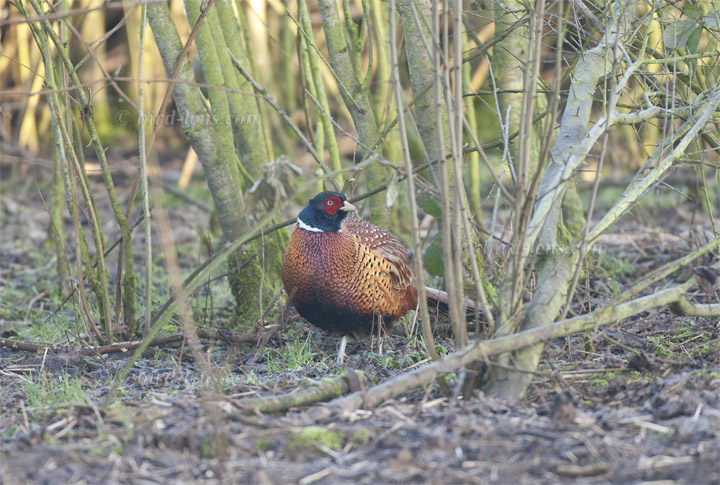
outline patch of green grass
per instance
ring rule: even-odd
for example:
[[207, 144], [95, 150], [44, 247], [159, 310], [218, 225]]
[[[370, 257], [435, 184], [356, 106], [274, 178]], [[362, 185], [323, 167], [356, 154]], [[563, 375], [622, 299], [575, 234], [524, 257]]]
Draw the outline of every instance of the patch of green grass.
[[201, 446], [200, 453], [200, 457], [206, 459], [211, 459], [216, 457], [217, 455], [215, 447], [213, 441], [211, 437], [206, 437]]
[[22, 385], [28, 406], [36, 408], [73, 402], [84, 402], [85, 396], [85, 392], [82, 379], [77, 377], [72, 378], [66, 373], [54, 375], [43, 373], [23, 381]]
[[76, 322], [63, 312], [59, 312], [49, 318], [43, 318], [35, 324], [28, 326], [25, 332], [26, 338], [32, 341], [36, 341], [52, 343], [56, 343], [62, 341], [66, 336], [65, 331], [69, 329], [74, 331], [76, 327]]
[[333, 450], [339, 450], [341, 447], [346, 434], [339, 432], [316, 426], [308, 426], [291, 434], [291, 439], [289, 449], [295, 451], [302, 449], [314, 451], [319, 451], [316, 443]]
[[658, 377], [651, 373], [642, 373], [638, 371], [630, 371], [628, 381], [627, 379], [627, 384], [640, 383], [648, 383], [653, 381]]
[[622, 369], [616, 369], [618, 370], [613, 370], [599, 374], [598, 377], [591, 380], [591, 385], [598, 387], [604, 387], [608, 386], [610, 381], [618, 377], [627, 373], [627, 371]]
[[[59, 287], [54, 279], [55, 273], [54, 268], [47, 271], [35, 270], [11, 274], [6, 277], [7, 284], [2, 286], [0, 292], [0, 320], [19, 322], [26, 321], [30, 323], [46, 318], [48, 309], [56, 307], [61, 300], [58, 294]], [[47, 255], [38, 263], [31, 263], [28, 265], [42, 268], [47, 266]], [[33, 250], [29, 255], [33, 261], [39, 259], [38, 252]], [[32, 307], [28, 306], [35, 297], [39, 297], [33, 303]], [[44, 291], [46, 295], [41, 295]]]
[[652, 374], [642, 373], [640, 371], [623, 369], [616, 369], [600, 374], [589, 383], [596, 387], [606, 387], [613, 380], [619, 377], [625, 376], [627, 379], [626, 383], [630, 384], [638, 382], [650, 382], [656, 379], [657, 376]]
[[615, 298], [621, 293], [621, 284], [618, 279], [629, 276], [633, 273], [634, 269], [631, 263], [625, 258], [619, 258], [614, 255], [601, 251], [591, 253], [588, 259], [588, 271], [597, 278], [598, 284], [605, 287], [609, 297]]
[[249, 372], [241, 367], [241, 372], [243, 372], [243, 380], [244, 384], [251, 386], [255, 386], [259, 385], [261, 381], [259, 377], [252, 368]]
[[254, 447], [258, 450], [266, 451], [270, 449], [275, 444], [275, 440], [269, 438], [263, 437], [265, 438], [257, 438], [254, 443]]
[[720, 372], [714, 371], [707, 371], [709, 372], [702, 371], [698, 371], [693, 373], [693, 376], [696, 377], [703, 378], [708, 380], [712, 380], [720, 378]]
[[287, 370], [298, 370], [315, 364], [319, 362], [318, 358], [319, 354], [313, 350], [310, 340], [309, 333], [305, 339], [299, 339], [286, 343], [284, 347], [280, 350], [274, 350], [267, 354], [267, 359], [268, 371], [272, 373], [278, 373]]
[[378, 366], [390, 369], [400, 369], [402, 366], [401, 362], [395, 358], [395, 351], [389, 350], [382, 354], [377, 353], [372, 351], [368, 352], [367, 357], [370, 362], [374, 362]]
[[276, 350], [272, 350], [266, 354], [266, 359], [268, 371], [269, 373], [274, 374], [279, 373], [285, 370], [284, 362], [279, 356], [280, 352]]
[[365, 428], [361, 428], [355, 432], [352, 438], [352, 441], [357, 444], [362, 444], [367, 443], [370, 439], [370, 434], [369, 430]]
[[603, 378], [596, 378], [591, 381], [591, 384], [596, 387], [604, 387], [608, 386], [609, 382], [607, 379]]
[[288, 368], [296, 370], [316, 363], [316, 358], [319, 354], [313, 351], [310, 342], [310, 335], [304, 341], [300, 340], [296, 340], [291, 344], [285, 346], [285, 361]]
[[708, 343], [701, 346], [697, 346], [690, 351], [691, 357], [704, 357], [711, 354], [715, 350], [715, 346]]
[[0, 294], [0, 319], [5, 320], [23, 320], [25, 315], [23, 309], [16, 303], [23, 298], [23, 293], [18, 288], [11, 286], [5, 286]]
[[689, 354], [692, 358], [705, 357], [717, 349], [712, 343], [714, 336], [709, 333], [703, 331], [696, 323], [696, 318], [691, 318], [684, 323], [684, 325], [680, 325], [665, 334], [659, 335], [647, 336], [648, 342], [652, 344], [656, 355], [662, 357], [666, 357], [670, 358]]
[[231, 373], [229, 373], [222, 376], [220, 380], [222, 386], [223, 392], [230, 392], [235, 389], [238, 389], [246, 380], [245, 376], [243, 376]]

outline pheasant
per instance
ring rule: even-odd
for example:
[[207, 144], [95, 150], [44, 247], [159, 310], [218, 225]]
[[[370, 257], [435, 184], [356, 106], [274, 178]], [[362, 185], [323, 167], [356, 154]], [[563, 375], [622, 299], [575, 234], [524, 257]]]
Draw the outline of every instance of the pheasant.
[[389, 232], [363, 220], [347, 217], [349, 211], [356, 210], [343, 193], [323, 192], [313, 198], [298, 216], [296, 228], [291, 236], [290, 243], [284, 254], [282, 266], [282, 280], [290, 302], [303, 318], [319, 328], [342, 336], [338, 351], [338, 364], [342, 364], [348, 334], [357, 337], [367, 336], [380, 329], [389, 331], [400, 318], [416, 307], [418, 296], [413, 269], [406, 249], [400, 240]]

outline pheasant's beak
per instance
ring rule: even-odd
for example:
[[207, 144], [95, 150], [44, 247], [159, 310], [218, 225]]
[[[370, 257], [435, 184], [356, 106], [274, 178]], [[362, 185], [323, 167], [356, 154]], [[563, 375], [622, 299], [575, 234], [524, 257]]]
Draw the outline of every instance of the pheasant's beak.
[[339, 209], [345, 212], [348, 212], [356, 210], [356, 207], [349, 202], [348, 201], [344, 201], [344, 203], [342, 207]]

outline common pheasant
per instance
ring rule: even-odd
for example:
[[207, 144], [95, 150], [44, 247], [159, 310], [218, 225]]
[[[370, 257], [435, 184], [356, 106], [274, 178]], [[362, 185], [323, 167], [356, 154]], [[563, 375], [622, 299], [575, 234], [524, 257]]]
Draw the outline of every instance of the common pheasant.
[[363, 337], [380, 329], [389, 331], [400, 318], [416, 307], [418, 295], [414, 279], [414, 274], [406, 248], [399, 239], [389, 232], [363, 220], [347, 217], [349, 211], [356, 210], [343, 193], [323, 192], [313, 198], [297, 217], [297, 224], [283, 258], [282, 280], [290, 302], [303, 318], [319, 328], [342, 336], [338, 354], [338, 363], [342, 363], [347, 336]]

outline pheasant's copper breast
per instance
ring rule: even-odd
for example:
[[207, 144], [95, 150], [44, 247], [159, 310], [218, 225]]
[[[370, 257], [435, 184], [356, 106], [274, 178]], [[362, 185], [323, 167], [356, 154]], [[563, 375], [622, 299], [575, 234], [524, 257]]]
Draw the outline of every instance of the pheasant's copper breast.
[[395, 324], [398, 319], [416, 307], [417, 297], [413, 271], [405, 247], [394, 235], [365, 221], [357, 219], [345, 219], [340, 232], [313, 232], [297, 228], [293, 233], [283, 261], [282, 278], [291, 303], [306, 320], [322, 329], [343, 334], [366, 335], [372, 331], [373, 324], [381, 321], [387, 329]]

